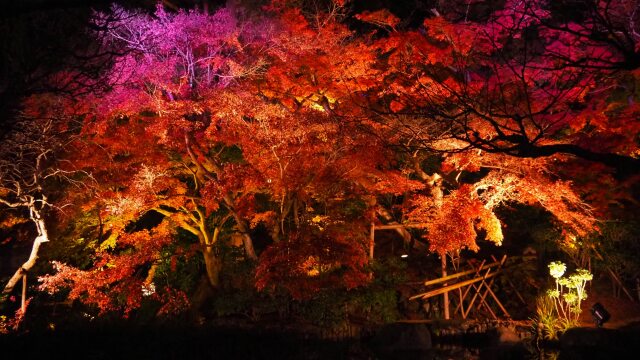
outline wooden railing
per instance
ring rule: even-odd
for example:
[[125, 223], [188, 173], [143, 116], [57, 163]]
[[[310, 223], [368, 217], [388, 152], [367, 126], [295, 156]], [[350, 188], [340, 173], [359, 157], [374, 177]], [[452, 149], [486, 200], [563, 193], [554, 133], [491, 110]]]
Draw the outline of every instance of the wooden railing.
[[[474, 265], [468, 261], [466, 262], [471, 269], [462, 271], [435, 279], [431, 279], [424, 282], [424, 286], [431, 289], [425, 292], [420, 293], [410, 297], [409, 300], [425, 300], [439, 295], [443, 295], [444, 307], [448, 307], [448, 303], [449, 295], [444, 299], [444, 295], [448, 295], [452, 292], [454, 293], [452, 298], [457, 298], [457, 305], [453, 313], [455, 317], [456, 313], [465, 320], [474, 309], [479, 313], [484, 312], [488, 313], [493, 319], [498, 319], [498, 313], [493, 308], [496, 307], [501, 317], [511, 318], [509, 313], [500, 300], [492, 288], [496, 277], [502, 274], [506, 263], [507, 256], [505, 255], [499, 260], [492, 256], [493, 262], [487, 264], [484, 260], [478, 265]], [[507, 279], [505, 283], [512, 287], [512, 288], [522, 303], [524, 300], [517, 290], [513, 283]]]

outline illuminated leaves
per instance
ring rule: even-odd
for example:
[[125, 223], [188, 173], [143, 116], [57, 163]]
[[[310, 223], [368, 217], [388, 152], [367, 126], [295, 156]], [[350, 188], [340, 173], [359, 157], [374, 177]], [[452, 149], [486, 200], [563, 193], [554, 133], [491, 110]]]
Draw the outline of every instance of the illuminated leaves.
[[[158, 246], [174, 240], [169, 230], [180, 228], [197, 237], [209, 276], [220, 270], [213, 249], [220, 237], [237, 236], [250, 246], [252, 229], [265, 227], [273, 242], [259, 258], [256, 282], [259, 289], [283, 288], [299, 299], [330, 287], [351, 289], [371, 280], [364, 268], [368, 261], [362, 244], [368, 230], [358, 224], [378, 221], [375, 214], [390, 196], [405, 200], [406, 220], [421, 225], [431, 250], [441, 254], [466, 249], [477, 250], [478, 238], [499, 244], [503, 241], [502, 226], [494, 211], [515, 202], [545, 208], [568, 233], [580, 235], [595, 228], [592, 210], [581, 198], [575, 183], [563, 180], [567, 172], [579, 170], [567, 155], [541, 152], [559, 145], [577, 146], [583, 150], [637, 155], [636, 73], [620, 75], [602, 67], [623, 61], [624, 54], [592, 37], [595, 24], [556, 20], [541, 1], [506, 1], [482, 19], [460, 19], [446, 14], [430, 16], [416, 31], [402, 30], [400, 20], [385, 9], [355, 16], [390, 31], [363, 36], [348, 29], [338, 10], [309, 15], [287, 1], [270, 4], [264, 16], [243, 23], [229, 8], [210, 14], [165, 11], [160, 7], [154, 16], [113, 8], [117, 22], [109, 24], [111, 46], [122, 51], [108, 75], [114, 88], [102, 98], [86, 96], [68, 111], [87, 111], [81, 133], [85, 138], [71, 158], [97, 176], [97, 198], [84, 204], [83, 210], [98, 212], [107, 237], [94, 268], [82, 271], [60, 265], [61, 273], [47, 280], [50, 287], [62, 286], [65, 277], [74, 281], [73, 297], [90, 299], [102, 309], [133, 309], [141, 300], [144, 271], [157, 259]], [[161, 229], [131, 233], [125, 230], [151, 210], [163, 215]], [[45, 98], [42, 103], [29, 104], [32, 113], [43, 113], [56, 102]], [[103, 293], [107, 290], [131, 295], [120, 303]], [[435, 158], [424, 170], [417, 159], [424, 155]], [[607, 197], [585, 187], [591, 199]], [[610, 177], [599, 179], [605, 185]]]
[[256, 287], [260, 290], [277, 288], [283, 288], [291, 294], [295, 299], [307, 299], [323, 289], [332, 289], [339, 288], [350, 289], [367, 284], [371, 280], [365, 266], [369, 261], [363, 243], [364, 239], [361, 232], [339, 226], [333, 226], [329, 229], [321, 230], [313, 225], [309, 225], [298, 232], [291, 234], [288, 239], [272, 246], [261, 255], [260, 263], [256, 271]]
[[[171, 235], [165, 226], [161, 226], [151, 231], [146, 230], [121, 235], [117, 248], [109, 252], [98, 252], [94, 267], [89, 270], [81, 270], [65, 264], [54, 262], [56, 273], [41, 278], [40, 289], [52, 293], [68, 287], [70, 291], [68, 297], [72, 300], [79, 300], [86, 304], [94, 306], [99, 310], [101, 314], [109, 311], [121, 311], [125, 317], [140, 306], [144, 296], [144, 289], [146, 272], [145, 267], [149, 262], [157, 260], [161, 249], [172, 241]], [[169, 313], [184, 309], [188, 304], [184, 294], [178, 291], [169, 289], [159, 289], [151, 296], [164, 304], [163, 311]]]
[[429, 243], [429, 250], [442, 254], [455, 252], [465, 248], [474, 251], [479, 250], [476, 242], [478, 231], [483, 230], [486, 234], [486, 239], [500, 245], [503, 239], [500, 221], [496, 217], [494, 213], [475, 197], [470, 186], [466, 185], [450, 192], [445, 196], [441, 204], [435, 203], [431, 198], [419, 197], [413, 199], [412, 209], [408, 214], [409, 219], [422, 225], [427, 232], [424, 236]]
[[386, 9], [380, 9], [372, 12], [368, 11], [356, 15], [355, 18], [361, 21], [373, 24], [377, 26], [383, 27], [387, 27], [395, 31], [396, 26], [399, 24], [400, 20], [394, 15]]

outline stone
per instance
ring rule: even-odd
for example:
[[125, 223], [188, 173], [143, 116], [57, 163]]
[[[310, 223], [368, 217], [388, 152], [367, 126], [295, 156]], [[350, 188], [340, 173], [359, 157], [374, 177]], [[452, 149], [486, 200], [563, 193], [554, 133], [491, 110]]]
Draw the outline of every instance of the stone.
[[521, 340], [517, 333], [516, 334], [515, 328], [504, 326], [498, 326], [496, 329], [498, 337], [498, 344], [508, 344], [519, 343]]
[[384, 352], [409, 351], [423, 351], [430, 350], [432, 346], [431, 334], [425, 324], [393, 323], [385, 326], [372, 338], [372, 346]]

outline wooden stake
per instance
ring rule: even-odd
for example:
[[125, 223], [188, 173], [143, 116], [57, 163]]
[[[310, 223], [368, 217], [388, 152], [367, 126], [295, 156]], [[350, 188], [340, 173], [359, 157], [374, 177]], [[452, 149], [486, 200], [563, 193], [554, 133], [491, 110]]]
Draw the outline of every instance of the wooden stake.
[[[527, 304], [527, 303], [524, 298], [518, 290], [514, 283], [511, 280], [508, 276], [505, 276], [505, 279], [515, 293], [519, 300], [525, 305]], [[498, 261], [497, 260], [492, 254], [491, 256], [494, 261]]]
[[[473, 306], [475, 302], [478, 297], [479, 294], [481, 298], [481, 302], [477, 305], [478, 309], [482, 304], [484, 302], [484, 298], [480, 294], [483, 284], [485, 284], [485, 280], [492, 276], [493, 275], [497, 274], [497, 272], [492, 274], [490, 273], [491, 269], [488, 269], [484, 276], [482, 277], [482, 281], [477, 287], [475, 286], [471, 286], [474, 288], [475, 292], [471, 299], [471, 300], [467, 308], [467, 312], [464, 315], [464, 317], [468, 316], [468, 315], [473, 308]], [[489, 283], [491, 284], [494, 282], [492, 281]]]
[[424, 299], [443, 294], [443, 293], [457, 289], [486, 279], [491, 278], [499, 274], [500, 270], [487, 275], [468, 280], [450, 285], [434, 290], [428, 292], [415, 295], [409, 298], [410, 300], [414, 300], [419, 298]]
[[22, 290], [21, 309], [22, 313], [24, 314], [26, 310], [26, 298], [27, 280], [27, 276], [25, 273], [23, 276], [22, 286]]
[[[443, 294], [444, 317], [446, 320], [450, 319], [449, 306], [449, 301], [448, 290], [445, 290]], [[441, 255], [442, 276], [443, 278], [447, 276], [447, 268], [446, 270], [447, 265], [446, 254]], [[447, 285], [447, 283], [443, 284], [444, 288], [442, 289], [446, 289]]]
[[500, 262], [496, 261], [496, 262], [480, 266], [478, 269], [470, 270], [457, 273], [436, 279], [431, 280], [424, 282], [424, 285], [427, 286], [436, 284], [450, 280], [455, 279], [471, 274], [477, 274], [481, 271], [500, 265]]
[[503, 305], [499, 300], [493, 291], [489, 286], [486, 286], [486, 290], [492, 297], [498, 306], [502, 311], [504, 315], [508, 318], [510, 318], [510, 314], [507, 311]]
[[373, 259], [374, 257], [375, 236], [375, 223], [371, 221], [370, 234], [369, 254], [370, 259]]
[[[455, 313], [460, 309], [461, 309], [461, 313], [463, 317], [463, 319], [466, 319], [467, 312], [465, 310], [463, 306], [464, 305], [464, 301], [472, 288], [472, 286], [470, 286], [465, 289], [464, 294], [462, 294], [461, 299], [459, 306], [455, 309], [454, 313]], [[486, 268], [484, 266], [486, 260], [482, 260], [481, 264], [480, 265], [477, 269], [466, 271], [466, 273], [474, 273], [474, 277], [476, 277], [480, 275], [480, 271]], [[473, 269], [473, 265], [471, 265], [467, 260], [467, 264], [469, 264]]]

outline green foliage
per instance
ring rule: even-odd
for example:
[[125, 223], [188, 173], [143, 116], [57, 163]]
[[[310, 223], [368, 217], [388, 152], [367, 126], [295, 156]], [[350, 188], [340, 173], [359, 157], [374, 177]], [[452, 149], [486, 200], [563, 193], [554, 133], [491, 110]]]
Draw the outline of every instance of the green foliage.
[[549, 264], [549, 274], [555, 279], [555, 288], [550, 289], [538, 299], [537, 303], [536, 316], [533, 321], [537, 330], [537, 334], [543, 338], [552, 340], [557, 338], [557, 333], [579, 325], [578, 319], [581, 312], [581, 302], [587, 298], [585, 287], [588, 281], [592, 280], [593, 276], [590, 272], [584, 269], [578, 269], [571, 275], [565, 276], [567, 267], [564, 263], [557, 261]]
[[278, 296], [262, 296], [258, 293], [253, 284], [253, 280], [255, 276], [255, 263], [246, 259], [241, 248], [226, 245], [222, 240], [216, 247], [222, 259], [223, 267], [220, 287], [217, 291], [212, 304], [212, 310], [215, 316], [222, 317], [236, 315], [241, 315], [253, 319], [261, 313], [266, 313], [282, 304]]
[[185, 244], [173, 243], [162, 250], [154, 278], [154, 283], [159, 285], [181, 290], [187, 293], [191, 293], [196, 287], [203, 265], [203, 261], [202, 257], [195, 254]]
[[347, 291], [329, 291], [320, 293], [315, 297], [307, 301], [300, 302], [300, 315], [305, 319], [316, 325], [327, 327], [335, 326], [345, 321], [350, 317], [363, 318], [372, 323], [387, 323], [397, 320], [399, 316], [397, 305], [397, 294], [394, 287], [407, 280], [404, 275], [405, 263], [392, 258], [380, 261], [376, 261], [371, 264], [374, 280], [370, 285]]
[[397, 319], [399, 315], [396, 308], [397, 302], [397, 296], [394, 289], [390, 289], [377, 287], [368, 287], [360, 289], [340, 292], [336, 291], [326, 292], [322, 292], [312, 299], [299, 302], [299, 311], [301, 317], [315, 325], [323, 327], [331, 327], [336, 326], [346, 321], [349, 317], [354, 316], [365, 319], [373, 323], [386, 323], [391, 322]]
[[240, 147], [236, 145], [226, 146], [221, 145], [211, 150], [218, 154], [219, 159], [224, 163], [228, 163], [241, 164], [245, 162], [244, 156]]
[[610, 269], [620, 276], [623, 281], [631, 282], [640, 275], [640, 264], [637, 260], [637, 254], [640, 253], [640, 244], [637, 240], [640, 229], [640, 223], [632, 221], [617, 221], [603, 223], [599, 233], [593, 233], [588, 240], [596, 245], [596, 248], [600, 256], [595, 257], [595, 264], [596, 268]]
[[340, 210], [343, 216], [347, 219], [358, 219], [362, 217], [365, 212], [367, 208], [366, 204], [363, 200], [359, 199], [348, 199], [343, 201]]
[[253, 281], [255, 274], [255, 264], [244, 259], [239, 248], [221, 246], [220, 250], [223, 255], [224, 262], [222, 283], [213, 300], [212, 307], [213, 314], [218, 317], [239, 316], [256, 321], [262, 318], [276, 316], [282, 320], [294, 318], [318, 326], [328, 328], [340, 325], [352, 317], [363, 319], [372, 323], [385, 323], [394, 321], [398, 318], [396, 286], [406, 280], [404, 276], [405, 263], [394, 259], [374, 262], [371, 266], [374, 279], [369, 285], [350, 290], [323, 290], [306, 300], [295, 300], [286, 292], [279, 290], [259, 292], [255, 289]]
[[47, 250], [42, 253], [43, 260], [39, 264], [45, 264], [54, 259], [67, 264], [71, 264], [80, 269], [86, 269], [93, 265], [94, 255], [99, 246], [99, 227], [98, 220], [95, 213], [87, 212], [82, 212], [77, 214], [67, 227], [63, 229], [56, 235], [55, 240], [45, 244]]
[[550, 297], [546, 295], [542, 295], [537, 298], [536, 305], [536, 315], [532, 320], [532, 324], [539, 339], [552, 340], [557, 339], [557, 330], [560, 320], [555, 311], [555, 301]]

